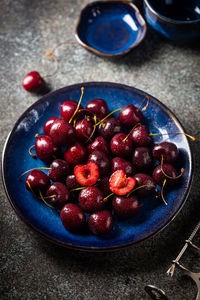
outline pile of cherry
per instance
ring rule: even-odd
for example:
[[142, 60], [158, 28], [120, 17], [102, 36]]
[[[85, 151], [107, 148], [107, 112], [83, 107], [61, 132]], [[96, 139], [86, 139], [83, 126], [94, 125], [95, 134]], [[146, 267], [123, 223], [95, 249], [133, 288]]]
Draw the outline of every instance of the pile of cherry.
[[[68, 100], [61, 105], [61, 118], [53, 117], [44, 124], [44, 135], [38, 134], [34, 147], [36, 154], [30, 153], [34, 158], [36, 156], [50, 165], [46, 168], [37, 168], [27, 171], [23, 175], [29, 172], [25, 184], [27, 189], [32, 192], [35, 197], [42, 200], [48, 205], [58, 210], [63, 224], [66, 229], [74, 232], [79, 231], [87, 226], [93, 234], [105, 234], [112, 230], [115, 218], [124, 219], [133, 218], [138, 212], [141, 206], [139, 197], [147, 197], [158, 192], [156, 185], [161, 186], [161, 196], [166, 204], [163, 194], [163, 187], [170, 188], [175, 184], [183, 172], [183, 168], [179, 175], [173, 164], [178, 158], [179, 152], [175, 144], [168, 142], [164, 142], [154, 145], [147, 126], [142, 125], [144, 118], [141, 108], [137, 108], [133, 104], [129, 104], [119, 110], [118, 118], [113, 117], [112, 113], [109, 113], [106, 102], [102, 99], [94, 99], [88, 102], [85, 109], [81, 106], [80, 101]], [[155, 160], [160, 162], [153, 170]], [[48, 175], [40, 170], [42, 169], [48, 170]]]

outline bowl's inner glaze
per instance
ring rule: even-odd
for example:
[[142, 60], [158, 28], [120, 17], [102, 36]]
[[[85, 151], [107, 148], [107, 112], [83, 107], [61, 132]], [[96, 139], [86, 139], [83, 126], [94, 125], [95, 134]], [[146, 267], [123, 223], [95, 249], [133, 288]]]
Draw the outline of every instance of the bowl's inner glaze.
[[102, 53], [109, 53], [114, 54], [119, 52], [124, 51], [142, 38], [144, 33], [144, 23], [142, 19], [143, 18], [139, 18], [137, 13], [128, 4], [122, 3], [115, 1], [109, 2], [97, 2], [93, 4], [88, 6], [83, 10], [78, 28], [78, 33], [79, 37], [84, 43]]
[[198, 0], [148, 0], [148, 2], [155, 11], [164, 16], [171, 19], [181, 21], [193, 21], [199, 19], [200, 19], [200, 1]]

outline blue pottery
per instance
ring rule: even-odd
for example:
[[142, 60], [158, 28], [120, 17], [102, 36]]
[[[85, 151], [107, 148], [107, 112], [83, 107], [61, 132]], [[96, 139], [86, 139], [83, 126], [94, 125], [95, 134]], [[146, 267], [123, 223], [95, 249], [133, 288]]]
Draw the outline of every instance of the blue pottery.
[[135, 5], [127, 1], [96, 1], [98, 2], [93, 2], [88, 5], [82, 10], [76, 29], [75, 36], [80, 44], [87, 49], [99, 55], [106, 56], [113, 56], [125, 54], [136, 46], [144, 39], [146, 32], [146, 24], [139, 11]]
[[[91, 251], [109, 251], [123, 248], [129, 246], [134, 245], [151, 237], [162, 230], [168, 224], [172, 221], [183, 206], [189, 193], [192, 179], [193, 169], [192, 156], [190, 146], [186, 137], [182, 134], [168, 135], [167, 132], [184, 132], [183, 128], [172, 112], [158, 100], [144, 92], [132, 87], [108, 82], [91, 82], [78, 84], [66, 87], [48, 94], [43, 97], [32, 105], [23, 113], [14, 126], [6, 141], [2, 158], [2, 171], [4, 187], [8, 198], [12, 206], [19, 217], [36, 232], [50, 241], [69, 248]], [[26, 174], [21, 179], [17, 178], [25, 171], [37, 167], [45, 167], [49, 166], [39, 159], [33, 159], [28, 152], [29, 147], [35, 143], [35, 133], [42, 133], [44, 124], [51, 117], [60, 116], [60, 112], [61, 104], [68, 99], [79, 100], [82, 85], [85, 89], [82, 104], [84, 107], [87, 102], [95, 98], [102, 98], [106, 100], [109, 110], [112, 111], [125, 105], [131, 103], [138, 107], [141, 105], [143, 99], [148, 96], [150, 100], [147, 110], [143, 112], [146, 124], [152, 133], [163, 133], [163, 136], [153, 136], [154, 142], [158, 142], [164, 140], [174, 142], [177, 146], [180, 152], [180, 158], [176, 166], [178, 169], [183, 168], [185, 169], [179, 185], [178, 183], [174, 189], [164, 191], [167, 207], [163, 202], [161, 198], [151, 197], [140, 199], [141, 207], [137, 215], [133, 218], [125, 221], [121, 221], [115, 217], [114, 229], [108, 234], [101, 236], [96, 236], [87, 231], [77, 234], [67, 231], [63, 226], [58, 212], [46, 205], [40, 200], [34, 197], [25, 187]], [[48, 174], [47, 169], [42, 171]]]
[[200, 0], [144, 0], [144, 13], [147, 21], [149, 25], [159, 33], [170, 39], [175, 40], [192, 40], [200, 36]]

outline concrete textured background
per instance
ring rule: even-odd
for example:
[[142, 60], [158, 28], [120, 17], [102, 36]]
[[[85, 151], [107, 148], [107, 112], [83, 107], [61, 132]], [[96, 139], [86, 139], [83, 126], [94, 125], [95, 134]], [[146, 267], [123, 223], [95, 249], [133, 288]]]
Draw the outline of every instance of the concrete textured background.
[[[107, 300], [111, 299], [124, 300], [150, 299], [144, 291], [145, 284], [153, 284], [165, 290], [170, 299], [180, 300], [195, 299], [196, 287], [194, 283], [186, 277], [177, 269], [173, 278], [166, 277], [166, 271], [199, 219], [200, 204], [199, 179], [200, 160], [199, 153], [199, 141], [192, 143], [195, 170], [194, 179], [190, 195], [183, 209], [171, 224], [162, 232], [153, 238], [139, 245], [119, 252], [109, 253], [84, 253], [63, 249], [44, 240], [34, 233], [19, 219], [11, 208], [1, 186], [0, 193], [0, 237], [1, 241], [0, 254], [0, 299], [60, 299], [83, 300]], [[148, 28], [148, 32], [145, 41], [125, 57], [110, 59], [99, 57], [87, 51], [79, 45], [63, 46], [56, 52], [60, 65], [59, 72], [53, 77], [48, 80], [53, 90], [72, 84], [87, 81], [108, 81], [124, 83], [144, 90], [159, 99], [168, 106], [180, 120], [188, 132], [200, 139], [200, 41], [190, 44], [179, 44], [164, 39]], [[0, 0], [0, 83], [0, 116], [1, 152], [6, 138], [14, 123], [19, 117], [38, 97], [24, 91], [21, 85], [24, 74], [36, 69], [43, 75], [52, 72], [55, 66], [44, 54], [57, 44], [66, 41], [73, 41], [75, 27], [81, 8], [91, 1], [82, 0], [41, 0], [28, 1], [24, 0]], [[200, 271], [199, 255], [189, 250], [183, 257], [184, 264], [195, 271]], [[199, 234], [194, 240], [199, 246]], [[140, 8], [141, 2], [137, 1]]]

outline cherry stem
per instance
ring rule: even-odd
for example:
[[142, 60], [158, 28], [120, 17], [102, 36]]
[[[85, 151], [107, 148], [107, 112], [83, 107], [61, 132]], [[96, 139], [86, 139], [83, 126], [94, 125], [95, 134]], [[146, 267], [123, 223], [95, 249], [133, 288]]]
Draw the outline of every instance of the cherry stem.
[[161, 170], [165, 177], [168, 177], [166, 178], [174, 180], [180, 178], [184, 172], [184, 168], [181, 168], [181, 171], [179, 172], [181, 172], [178, 176], [172, 177], [168, 175], [164, 172], [163, 167], [164, 156], [162, 154], [161, 157]]
[[141, 186], [140, 186], [132, 190], [128, 193], [126, 197], [129, 197], [131, 193], [132, 193], [144, 187], [154, 187], [156, 190], [156, 186], [154, 185], [143, 185]]
[[141, 104], [137, 110], [138, 112], [140, 110], [142, 106], [146, 99], [147, 99], [147, 103], [146, 106], [141, 110], [144, 111], [147, 109], [147, 108], [149, 104], [149, 100], [150, 102], [149, 97], [150, 96], [145, 96], [144, 99], [143, 99]]
[[44, 75], [43, 78], [46, 78], [54, 76], [57, 72], [58, 70], [58, 61], [55, 55], [51, 52], [46, 52], [45, 55], [50, 57], [56, 64], [56, 68], [54, 72], [53, 73], [48, 75]]
[[158, 136], [167, 135], [182, 134], [188, 137], [194, 141], [196, 141], [196, 138], [183, 132], [173, 132], [169, 133], [165, 133], [161, 134], [157, 133], [150, 133], [149, 136]]
[[97, 127], [99, 124], [100, 124], [111, 115], [116, 112], [121, 110], [121, 108], [117, 109], [113, 111], [110, 113], [96, 124]]
[[36, 133], [35, 136], [35, 138], [39, 138], [38, 137], [43, 135], [43, 133]]
[[54, 207], [47, 203], [44, 198], [40, 190], [39, 189], [39, 194], [43, 202], [48, 206], [52, 208], [54, 208]]
[[69, 191], [74, 191], [81, 190], [87, 187], [78, 187], [80, 188], [76, 188]]
[[30, 156], [35, 159], [37, 158], [36, 154], [34, 154], [30, 151], [36, 146], [34, 145], [32, 145], [29, 149], [28, 151]]
[[73, 114], [70, 120], [69, 121], [69, 125], [71, 123], [79, 108], [81, 103], [84, 92], [84, 87], [81, 87], [81, 96], [76, 108], [76, 109]]
[[165, 184], [166, 184], [166, 179], [164, 179], [161, 191], [161, 195], [162, 199], [166, 206], [167, 205], [168, 205], [164, 198], [163, 192]]
[[95, 114], [94, 116], [94, 122], [95, 122], [92, 133], [91, 134], [88, 138], [86, 142], [85, 143], [87, 143], [89, 141], [93, 142], [92, 141], [91, 139], [95, 132], [96, 128], [97, 124], [96, 126], [97, 118]]
[[36, 168], [30, 169], [21, 174], [18, 178], [19, 179], [25, 175], [25, 174], [34, 170], [38, 170], [42, 169], [47, 170], [51, 170], [51, 168], [43, 167], [40, 167]]
[[56, 45], [51, 51], [51, 53], [55, 52], [60, 46], [65, 45], [71, 45], [69, 46], [74, 45], [80, 45], [75, 41], [65, 41], [67, 42], [63, 42]]
[[104, 198], [104, 201], [107, 202], [107, 199], [115, 194], [113, 193], [110, 194]]
[[38, 198], [37, 197], [33, 191], [30, 183], [29, 182], [28, 180], [27, 183], [27, 184], [30, 190], [34, 196], [34, 197]]
[[122, 141], [125, 142], [128, 138], [134, 129], [139, 126], [143, 126], [142, 125], [141, 123], [137, 123], [131, 130], [128, 134]]

